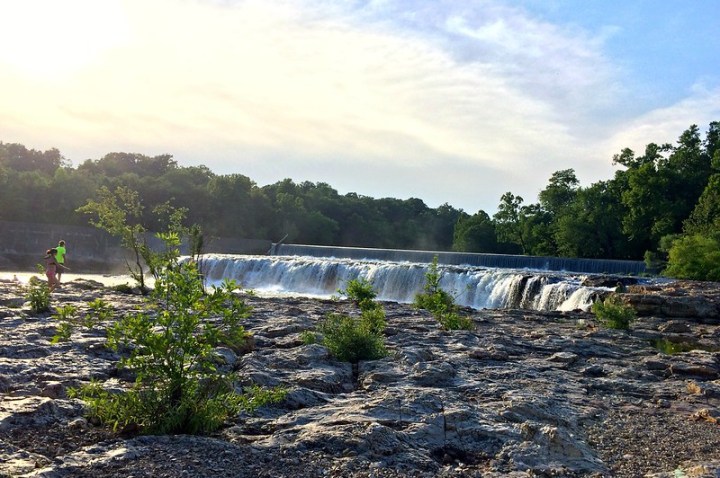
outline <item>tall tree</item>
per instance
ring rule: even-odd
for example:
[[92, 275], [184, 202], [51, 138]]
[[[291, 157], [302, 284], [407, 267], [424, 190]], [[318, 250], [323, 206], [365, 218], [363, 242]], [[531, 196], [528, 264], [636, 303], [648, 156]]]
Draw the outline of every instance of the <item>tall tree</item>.
[[516, 196], [510, 192], [506, 192], [502, 197], [496, 213], [493, 217], [495, 221], [498, 240], [500, 241], [519, 245], [524, 255], [528, 253], [522, 221], [521, 206], [524, 200], [521, 196]]
[[459, 219], [455, 227], [454, 233], [453, 250], [460, 252], [477, 252], [492, 253], [498, 251], [498, 247], [495, 226], [489, 215], [484, 211], [480, 210], [475, 214], [471, 216], [464, 216]]

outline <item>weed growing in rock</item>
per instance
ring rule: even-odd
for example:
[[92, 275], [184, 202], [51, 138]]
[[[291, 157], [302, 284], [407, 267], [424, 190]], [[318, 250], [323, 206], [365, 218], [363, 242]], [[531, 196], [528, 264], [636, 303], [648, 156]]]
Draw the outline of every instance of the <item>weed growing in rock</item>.
[[112, 319], [113, 315], [113, 309], [108, 303], [101, 299], [98, 298], [88, 303], [89, 311], [85, 316], [83, 323], [84, 326], [88, 328], [92, 328], [96, 326], [98, 322], [106, 321]]
[[306, 345], [311, 345], [317, 343], [318, 341], [317, 335], [314, 332], [307, 330], [305, 331], [304, 331], [300, 334], [300, 338], [303, 344]]
[[360, 317], [352, 317], [340, 314], [331, 314], [319, 325], [319, 331], [323, 336], [322, 343], [338, 360], [356, 363], [361, 360], [372, 360], [384, 357], [387, 353], [383, 336], [386, 324], [384, 310], [381, 304], [375, 301], [376, 293], [368, 281], [355, 279], [348, 282], [346, 289], [337, 291], [353, 301], [360, 309]]
[[51, 339], [51, 344], [56, 344], [62, 341], [68, 341], [74, 329], [75, 316], [77, 312], [77, 307], [72, 305], [66, 305], [57, 309], [56, 313], [51, 317], [58, 321], [59, 325], [57, 326], [55, 335]]
[[425, 283], [423, 288], [423, 292], [416, 295], [414, 302], [415, 307], [430, 311], [443, 328], [447, 330], [474, 330], [474, 324], [471, 318], [460, 316], [457, 311], [457, 307], [453, 296], [440, 287], [441, 276], [438, 266], [438, 259], [436, 255], [432, 261], [425, 276]]
[[369, 308], [375, 308], [379, 305], [375, 301], [377, 294], [370, 282], [365, 279], [364, 278], [349, 280], [344, 289], [339, 289], [338, 293], [345, 296], [352, 301], [362, 310]]
[[384, 357], [387, 353], [384, 343], [384, 337], [373, 332], [372, 326], [362, 317], [356, 318], [340, 314], [329, 314], [319, 327], [319, 331], [323, 336], [323, 345], [328, 348], [331, 354], [339, 360], [354, 363], [364, 360], [374, 360]]
[[78, 314], [78, 308], [73, 305], [66, 305], [58, 308], [56, 312], [52, 317], [59, 322], [56, 330], [56, 334], [52, 337], [51, 342], [53, 344], [69, 340], [73, 332], [78, 325], [88, 329], [92, 329], [96, 327], [100, 321], [106, 321], [112, 319], [112, 308], [105, 302], [101, 299], [96, 299], [88, 303], [89, 309], [81, 318]]
[[208, 433], [219, 427], [229, 416], [282, 399], [285, 393], [282, 389], [265, 390], [252, 386], [242, 394], [235, 391], [235, 374], [225, 374], [216, 369], [213, 352], [215, 347], [223, 345], [239, 349], [251, 342], [251, 335], [245, 331], [240, 322], [249, 315], [250, 309], [233, 291], [238, 287], [233, 281], [227, 281], [210, 294], [204, 293], [201, 277], [194, 263], [180, 264], [174, 259], [161, 272], [149, 297], [150, 307], [146, 311], [126, 316], [117, 322], [108, 332], [108, 345], [115, 350], [127, 351], [130, 355], [121, 360], [121, 365], [134, 371], [137, 377], [136, 382], [130, 390], [118, 394], [107, 392], [97, 385], [90, 384], [75, 393], [89, 404], [91, 415], [116, 429], [136, 429], [142, 433], [153, 434], [178, 433]]
[[636, 319], [636, 311], [630, 306], [622, 303], [617, 296], [611, 295], [602, 300], [595, 302], [592, 307], [592, 311], [603, 326], [613, 329], [628, 330], [632, 321]]
[[50, 291], [47, 283], [32, 276], [29, 281], [26, 299], [30, 302], [31, 311], [36, 314], [50, 311]]

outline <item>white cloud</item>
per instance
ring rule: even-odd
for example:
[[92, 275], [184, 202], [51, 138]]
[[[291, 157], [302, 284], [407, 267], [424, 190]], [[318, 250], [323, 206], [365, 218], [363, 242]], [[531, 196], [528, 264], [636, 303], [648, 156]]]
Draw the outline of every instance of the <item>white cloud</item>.
[[[572, 167], [595, 174], [611, 157], [601, 158], [604, 132], [613, 128], [606, 111], [624, 100], [619, 78], [621, 72], [602, 52], [608, 29], [595, 34], [546, 23], [499, 2], [402, 2], [341, 3], [328, 1], [247, 1], [212, 3], [187, 0], [113, 1], [114, 24], [105, 11], [87, 10], [82, 23], [100, 24], [109, 32], [106, 38], [95, 29], [92, 38], [83, 38], [93, 55], [84, 54], [76, 39], [65, 45], [83, 61], [71, 64], [47, 62], [45, 71], [62, 70], [64, 75], [31, 75], [31, 71], [0, 70], [0, 129], [6, 136], [0, 140], [22, 142], [32, 148], [56, 147], [76, 162], [114, 151], [173, 154], [182, 164], [204, 164], [219, 173], [240, 172], [263, 184], [286, 178], [327, 182], [342, 192], [356, 191], [371, 196], [420, 197], [435, 207], [444, 201], [472, 212], [482, 208], [491, 213], [503, 191], [512, 191], [532, 202], [553, 171]], [[84, 6], [79, 0], [72, 2], [70, 11]]]
[[720, 87], [710, 89], [698, 83], [694, 88], [691, 96], [675, 104], [648, 112], [632, 120], [625, 124], [619, 125], [618, 132], [607, 141], [607, 149], [612, 148], [616, 154], [623, 148], [628, 147], [637, 153], [643, 153], [647, 144], [652, 143], [661, 144], [665, 143], [676, 144], [677, 140], [684, 131], [693, 124], [697, 125], [701, 131], [705, 131], [710, 122], [720, 120]]

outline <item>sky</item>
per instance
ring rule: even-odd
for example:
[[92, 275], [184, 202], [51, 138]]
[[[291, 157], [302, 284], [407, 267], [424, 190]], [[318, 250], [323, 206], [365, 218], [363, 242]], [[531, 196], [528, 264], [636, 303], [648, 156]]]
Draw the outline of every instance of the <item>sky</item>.
[[628, 147], [640, 153], [648, 143], [673, 143], [693, 123], [704, 133], [711, 121], [720, 121], [720, 0], [683, 0], [346, 0], [1, 0], [0, 9], [0, 141], [39, 150], [56, 148], [74, 165], [115, 152], [172, 155], [180, 166], [204, 165], [217, 174], [244, 174], [261, 186], [285, 179], [327, 183], [343, 195], [351, 192], [370, 197], [419, 198], [433, 209], [445, 203], [473, 214], [481, 209], [493, 215], [504, 192], [510, 192], [533, 204], [555, 170], [574, 169], [582, 187], [614, 176], [613, 155]]

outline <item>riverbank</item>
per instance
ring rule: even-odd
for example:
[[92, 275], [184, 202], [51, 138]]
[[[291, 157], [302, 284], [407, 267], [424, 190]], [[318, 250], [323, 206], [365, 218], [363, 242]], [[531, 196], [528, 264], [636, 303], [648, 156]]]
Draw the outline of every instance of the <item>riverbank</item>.
[[[137, 437], [117, 435], [84, 419], [82, 403], [67, 398], [67, 388], [95, 379], [114, 389], [128, 384], [117, 368], [118, 356], [105, 348], [105, 330], [112, 320], [91, 329], [76, 329], [69, 342], [50, 344], [58, 323], [48, 314], [34, 315], [24, 303], [23, 284], [0, 281], [0, 476], [85, 477], [301, 477], [305, 476], [360, 477], [512, 477], [545, 476], [590, 477], [633, 477], [718, 476], [717, 451], [720, 447], [720, 353], [700, 344], [719, 344], [720, 321], [711, 317], [644, 315], [627, 332], [599, 328], [590, 314], [579, 312], [536, 312], [524, 310], [466, 310], [476, 326], [474, 331], [443, 331], [429, 314], [401, 304], [386, 302], [388, 358], [351, 365], [335, 361], [321, 345], [303, 345], [300, 333], [313, 330], [328, 313], [349, 311], [350, 304], [342, 301], [246, 297], [255, 310], [244, 326], [254, 334], [256, 349], [241, 357], [220, 349], [226, 369], [239, 371], [245, 383], [289, 388], [286, 401], [250, 416], [237, 417], [212, 436]], [[54, 307], [71, 304], [83, 310], [97, 297], [112, 305], [117, 315], [143, 307], [143, 297], [120, 293], [91, 280], [66, 282], [52, 298]], [[671, 354], [656, 347], [660, 340], [689, 344], [690, 351]], [[661, 289], [646, 293], [663, 298]]]

